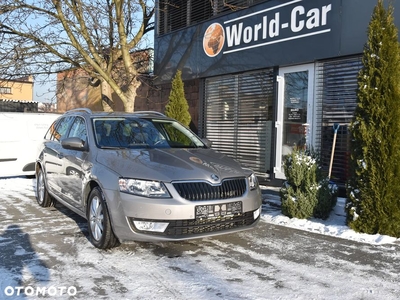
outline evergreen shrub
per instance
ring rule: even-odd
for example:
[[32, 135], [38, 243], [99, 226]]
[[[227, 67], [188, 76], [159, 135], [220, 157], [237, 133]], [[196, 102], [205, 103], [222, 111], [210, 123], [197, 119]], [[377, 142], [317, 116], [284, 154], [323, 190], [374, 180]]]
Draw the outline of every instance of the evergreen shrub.
[[374, 10], [368, 29], [368, 39], [365, 45], [362, 59], [363, 65], [358, 77], [357, 104], [353, 120], [350, 126], [351, 165], [349, 179], [347, 183], [347, 192], [348, 196], [346, 207], [348, 226], [356, 231], [371, 234], [380, 234], [400, 237], [400, 187], [399, 183], [400, 173], [400, 56], [398, 37], [398, 30], [395, 24], [393, 15], [394, 9], [392, 5], [386, 10], [383, 1], [379, 0]]
[[[191, 116], [189, 112], [189, 106], [187, 100], [185, 96], [184, 88], [184, 84], [181, 77], [181, 71], [177, 70], [176, 74], [173, 79], [171, 85], [171, 89], [168, 102], [165, 108], [165, 115], [178, 121], [182, 124], [188, 127], [191, 121]], [[190, 142], [184, 134], [178, 131], [173, 128], [167, 128], [166, 130], [170, 136], [183, 145], [187, 145], [188, 142]]]
[[287, 180], [284, 184], [280, 191], [282, 206], [281, 204], [282, 213], [291, 218], [307, 219], [313, 217], [324, 219], [328, 218], [332, 209], [336, 205], [337, 195], [337, 186], [330, 183], [328, 179], [323, 175], [321, 171], [319, 155], [315, 151], [307, 149], [294, 149], [291, 154], [287, 155], [284, 160], [284, 172]]
[[191, 116], [189, 112], [189, 107], [186, 97], [185, 99], [184, 87], [184, 83], [183, 83], [180, 70], [178, 70], [172, 81], [172, 85], [169, 97], [169, 100], [165, 108], [165, 115], [169, 117], [173, 118], [177, 120], [184, 125], [188, 127], [191, 121]]

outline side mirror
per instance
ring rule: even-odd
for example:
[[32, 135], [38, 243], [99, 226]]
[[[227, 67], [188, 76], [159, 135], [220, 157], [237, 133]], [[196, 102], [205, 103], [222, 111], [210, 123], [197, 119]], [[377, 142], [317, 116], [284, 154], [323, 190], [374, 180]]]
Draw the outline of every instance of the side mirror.
[[206, 138], [203, 138], [201, 139], [204, 144], [209, 148], [213, 147], [212, 146], [212, 141], [210, 141], [210, 140]]
[[87, 149], [86, 142], [81, 139], [77, 137], [69, 137], [71, 138], [67, 138], [61, 141], [61, 144], [63, 148], [71, 150], [83, 151], [87, 151]]

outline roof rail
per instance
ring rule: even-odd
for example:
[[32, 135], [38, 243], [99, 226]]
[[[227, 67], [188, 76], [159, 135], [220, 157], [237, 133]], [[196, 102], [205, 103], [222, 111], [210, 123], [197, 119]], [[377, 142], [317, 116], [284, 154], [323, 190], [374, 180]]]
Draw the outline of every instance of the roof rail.
[[161, 116], [165, 117], [166, 116], [162, 113], [155, 111], [135, 111], [132, 113], [137, 114], [151, 114], [159, 116]]
[[88, 108], [75, 108], [77, 109], [72, 109], [67, 112], [72, 112], [81, 111], [85, 112], [89, 114], [92, 114], [92, 110], [91, 110]]

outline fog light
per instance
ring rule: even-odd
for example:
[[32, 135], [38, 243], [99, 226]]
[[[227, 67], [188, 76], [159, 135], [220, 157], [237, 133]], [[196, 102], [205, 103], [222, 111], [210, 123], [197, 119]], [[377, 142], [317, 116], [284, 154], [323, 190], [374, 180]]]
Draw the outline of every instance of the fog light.
[[254, 220], [255, 220], [260, 216], [261, 206], [260, 208], [254, 211], [253, 214]]
[[139, 221], [134, 221], [133, 223], [137, 229], [143, 231], [160, 232], [164, 232], [167, 227], [170, 224], [168, 223], [155, 222]]

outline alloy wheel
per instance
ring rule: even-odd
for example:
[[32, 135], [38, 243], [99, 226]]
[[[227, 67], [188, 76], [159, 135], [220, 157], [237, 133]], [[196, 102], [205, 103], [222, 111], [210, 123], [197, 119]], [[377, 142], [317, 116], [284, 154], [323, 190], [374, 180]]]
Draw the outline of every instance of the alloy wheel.
[[89, 218], [90, 226], [93, 237], [96, 241], [98, 241], [102, 238], [103, 232], [103, 222], [104, 218], [103, 209], [100, 199], [96, 196], [92, 199], [90, 207]]

